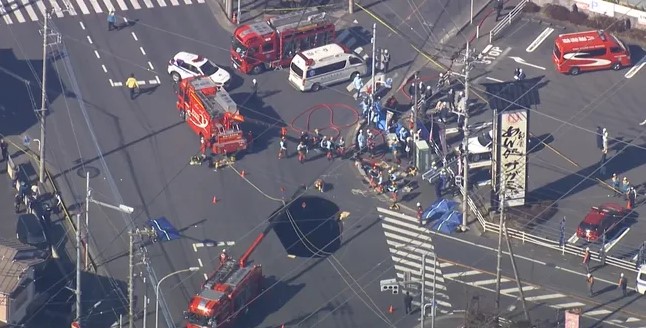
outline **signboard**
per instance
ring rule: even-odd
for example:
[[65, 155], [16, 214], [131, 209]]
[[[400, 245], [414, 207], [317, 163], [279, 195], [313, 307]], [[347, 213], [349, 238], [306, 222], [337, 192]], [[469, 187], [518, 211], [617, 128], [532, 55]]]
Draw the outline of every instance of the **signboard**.
[[615, 4], [611, 3], [601, 0], [590, 0], [588, 9], [593, 12], [605, 15], [610, 17], [614, 17], [614, 8]]
[[520, 110], [504, 111], [500, 116], [499, 161], [500, 187], [504, 193], [503, 197], [506, 206], [521, 206], [525, 204], [527, 175], [527, 159], [526, 155], [528, 136], [528, 112], [524, 109], [518, 109]]
[[579, 322], [580, 316], [580, 314], [572, 311], [566, 311], [565, 314], [565, 328], [579, 328], [580, 326]]

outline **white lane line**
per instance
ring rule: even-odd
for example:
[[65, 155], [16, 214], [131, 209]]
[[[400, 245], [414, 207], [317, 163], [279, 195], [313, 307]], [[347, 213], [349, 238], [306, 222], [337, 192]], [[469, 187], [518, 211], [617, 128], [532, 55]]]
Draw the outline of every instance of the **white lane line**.
[[554, 28], [548, 27], [533, 41], [526, 49], [526, 52], [530, 53], [536, 50], [547, 38], [550, 34], [554, 32]]
[[629, 69], [627, 73], [625, 74], [625, 78], [631, 79], [629, 78], [631, 78], [639, 72], [646, 64], [646, 57], [644, 57], [639, 63]]
[[[488, 285], [492, 284], [497, 283], [497, 279], [488, 279], [486, 280], [482, 280], [471, 283], [474, 287]], [[505, 278], [501, 278], [501, 283], [508, 282], [511, 280]]]
[[166, 7], [167, 5], [165, 1], [163, 0], [157, 0], [157, 4], [158, 3], [160, 7]]
[[560, 304], [552, 305], [552, 307], [557, 308], [564, 309], [573, 308], [584, 307], [586, 304], [579, 302], [571, 302], [569, 303], [564, 303]]
[[427, 233], [427, 229], [424, 227], [419, 226], [417, 223], [415, 224], [408, 223], [403, 221], [388, 217], [383, 217], [382, 221], [398, 225], [399, 226], [408, 229], [408, 230], [416, 233], [416, 235], [427, 238], [424, 238], [430, 241], [430, 238], [425, 235]]
[[86, 28], [84, 24], [82, 23], [84, 22], [79, 22], [80, 25], [82, 29], [83, 30], [87, 29]]
[[97, 13], [101, 13], [103, 12], [97, 0], [90, 0], [90, 3], [93, 8], [96, 14]]
[[[419, 260], [411, 261], [410, 260], [405, 258], [406, 256], [403, 254], [395, 254], [391, 253], [391, 257], [393, 261], [397, 264], [404, 265], [414, 268], [415, 269], [411, 271], [418, 272], [420, 272], [422, 266]], [[431, 272], [435, 271], [437, 273], [441, 275], [441, 272], [439, 268], [436, 268], [434, 271], [432, 266], [426, 265], [425, 268], [426, 272]]]
[[131, 4], [135, 10], [141, 9], [141, 7], [138, 2], [137, 0], [129, 0]]
[[205, 3], [205, 0], [197, 0], [198, 3]]
[[633, 317], [630, 317], [626, 319], [625, 322], [628, 323], [634, 322], [641, 321], [641, 319]]
[[89, 35], [87, 37], [88, 42], [91, 44], [93, 44], [93, 41]]
[[542, 70], [546, 70], [546, 68], [538, 65], [532, 64], [527, 62], [523, 59], [519, 57], [511, 56], [507, 57], [513, 60], [517, 63], [531, 67], [533, 67]]
[[568, 244], [575, 244], [579, 239], [576, 234], [575, 232], [567, 241]]
[[153, 84], [157, 84], [157, 81], [153, 79], [154, 80], [148, 80], [148, 84], [155, 85]]
[[129, 9], [126, 4], [124, 0], [117, 0], [117, 3], [121, 11], [127, 11]]
[[113, 87], [119, 87], [123, 86], [123, 83], [121, 82], [114, 82], [113, 85]]
[[154, 68], [151, 62], [149, 61], [148, 60], [148, 65], [152, 71], [153, 69], [154, 71]]
[[179, 1], [177, 0], [170, 0], [172, 6], [179, 6]]
[[388, 216], [402, 219], [406, 221], [412, 222], [417, 224], [420, 222], [417, 218], [407, 215], [396, 212], [386, 209], [378, 207], [377, 210], [378, 212], [383, 213]]
[[[384, 232], [387, 238], [398, 240], [408, 245], [415, 247], [426, 247], [427, 242], [426, 244], [422, 241], [416, 240], [393, 233], [388, 232]], [[384, 224], [381, 225], [385, 229], [402, 233], [407, 230], [404, 230]]]
[[146, 83], [146, 81], [144, 80], [139, 80], [136, 82], [140, 85], [145, 85]]
[[28, 15], [32, 21], [38, 21], [39, 19], [36, 13], [31, 4], [30, 0], [21, 0], [22, 3], [24, 8], [27, 12]]
[[138, 41], [138, 39], [135, 33], [136, 32], [131, 32], [131, 34], [135, 41]]
[[[501, 294], [509, 294], [516, 293], [520, 291], [519, 288], [515, 287], [513, 288], [501, 289]], [[522, 285], [523, 292], [525, 292], [537, 289], [537, 287], [528, 285], [528, 286]]]
[[203, 264], [201, 259], [200, 258], [196, 259], [198, 260], [199, 267], [203, 267]]
[[486, 79], [489, 80], [500, 83], [505, 82], [502, 80], [498, 79], [487, 76]]
[[13, 22], [6, 11], [3, 4], [1, 2], [0, 5], [0, 16], [1, 14], [6, 24], [13, 24]]
[[[226, 246], [234, 246], [235, 244], [235, 242], [228, 242], [227, 241]], [[157, 84], [161, 84], [160, 80], [158, 76], [155, 76], [155, 80], [157, 81]]]
[[604, 246], [605, 253], [606, 252], [610, 251], [630, 230], [630, 228], [626, 228], [623, 233], [622, 233], [612, 241]]
[[604, 315], [612, 313], [613, 312], [608, 310], [602, 309], [598, 309], [600, 310], [589, 311], [585, 312], [586, 315], [593, 316]]
[[194, 252], [197, 252], [197, 247], [195, 243], [193, 244], [192, 245], [192, 246], [194, 250]]
[[13, 0], [8, 0], [9, 8], [9, 9], [14, 15], [20, 24], [21, 23], [27, 22], [23, 15], [21, 11], [19, 9], [19, 5]]
[[41, 14], [42, 15], [44, 16], [48, 14], [48, 10], [47, 9], [41, 0], [35, 2], [36, 6]]
[[187, 5], [191, 5], [192, 3], [192, 1], [190, 0], [183, 0], [183, 2]]
[[493, 45], [491, 44], [487, 45], [481, 52], [481, 54], [485, 54], [489, 52], [488, 51], [492, 48], [493, 48]]
[[530, 301], [531, 302], [543, 300], [553, 299], [566, 297], [567, 296], [559, 293], [555, 293], [553, 294], [542, 295], [538, 296], [526, 297], [526, 301]]
[[151, 0], [144, 0], [144, 3], [147, 8], [153, 8], [154, 6]]
[[105, 65], [102, 64], [102, 68], [105, 73], [107, 73], [107, 69]]
[[[49, 1], [52, 6], [54, 10], [55, 15], [59, 18], [65, 17], [64, 16], [63, 11], [62, 9], [57, 2], [57, 0], [51, 0]], [[68, 13], [72, 16], [74, 16], [76, 15], [75, 11]], [[47, 13], [47, 9], [45, 9], [45, 14]]]
[[96, 50], [94, 50], [95, 57], [96, 56], [99, 60], [101, 58], [99, 52]]
[[[394, 264], [395, 269], [402, 272], [410, 272], [413, 277], [421, 277], [421, 273], [417, 270], [413, 269], [409, 266], [405, 266], [405, 264], [403, 263], [397, 263], [399, 264]], [[441, 273], [437, 273], [437, 272], [434, 274], [432, 270], [426, 270], [425, 275], [426, 279], [428, 279], [432, 281], [434, 276], [435, 275], [435, 279], [438, 283], [438, 285], [444, 283], [444, 280], [442, 276], [441, 278]], [[442, 288], [440, 289], [446, 290], [446, 287]]]
[[204, 279], [207, 280], [208, 280], [208, 276], [205, 272], [204, 274]]
[[146, 53], [144, 49], [142, 48], [144, 47], [140, 47], [140, 50], [143, 55], [146, 55]]
[[81, 12], [85, 15], [91, 14], [88, 8], [85, 4], [83, 0], [76, 0], [76, 2], [78, 6], [81, 10]]
[[441, 268], [451, 267], [455, 265], [453, 263], [445, 262], [440, 262], [439, 267], [440, 265], [440, 269]]
[[104, 5], [107, 10], [108, 13], [110, 10], [114, 10], [114, 7], [110, 1], [111, 0], [102, 0]]

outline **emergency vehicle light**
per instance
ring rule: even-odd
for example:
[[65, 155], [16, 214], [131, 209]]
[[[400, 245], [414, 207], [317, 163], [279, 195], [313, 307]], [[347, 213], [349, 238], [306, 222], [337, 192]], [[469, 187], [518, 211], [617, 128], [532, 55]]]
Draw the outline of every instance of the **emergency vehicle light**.
[[309, 66], [315, 65], [314, 64], [314, 60], [309, 58], [307, 58], [306, 61], [306, 65]]

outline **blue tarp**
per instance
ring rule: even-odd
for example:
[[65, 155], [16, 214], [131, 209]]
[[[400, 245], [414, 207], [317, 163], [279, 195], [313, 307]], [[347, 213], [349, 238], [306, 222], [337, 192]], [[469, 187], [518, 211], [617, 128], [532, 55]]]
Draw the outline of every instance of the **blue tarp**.
[[445, 199], [439, 199], [433, 203], [423, 212], [422, 216], [422, 220], [428, 222], [433, 221], [442, 217], [445, 213], [450, 212], [457, 207], [457, 203], [453, 201]]
[[456, 211], [449, 211], [451, 212], [444, 213], [441, 218], [433, 222], [431, 229], [443, 233], [450, 234], [456, 231], [459, 226], [462, 222], [462, 214]]
[[151, 219], [147, 220], [147, 224], [155, 231], [159, 240], [164, 241], [168, 241], [182, 238], [179, 231], [170, 223], [168, 219], [164, 217], [159, 217], [161, 218]]

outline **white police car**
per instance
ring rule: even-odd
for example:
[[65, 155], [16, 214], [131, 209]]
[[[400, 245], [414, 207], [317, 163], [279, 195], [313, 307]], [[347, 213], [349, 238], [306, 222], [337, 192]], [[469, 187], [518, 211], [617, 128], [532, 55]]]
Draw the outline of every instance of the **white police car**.
[[226, 86], [230, 80], [230, 73], [214, 64], [213, 62], [206, 58], [198, 55], [186, 52], [179, 52], [169, 61], [168, 68], [168, 73], [172, 78], [174, 82], [178, 82], [183, 79], [198, 76], [206, 76], [210, 77], [212, 81], [219, 85]]

